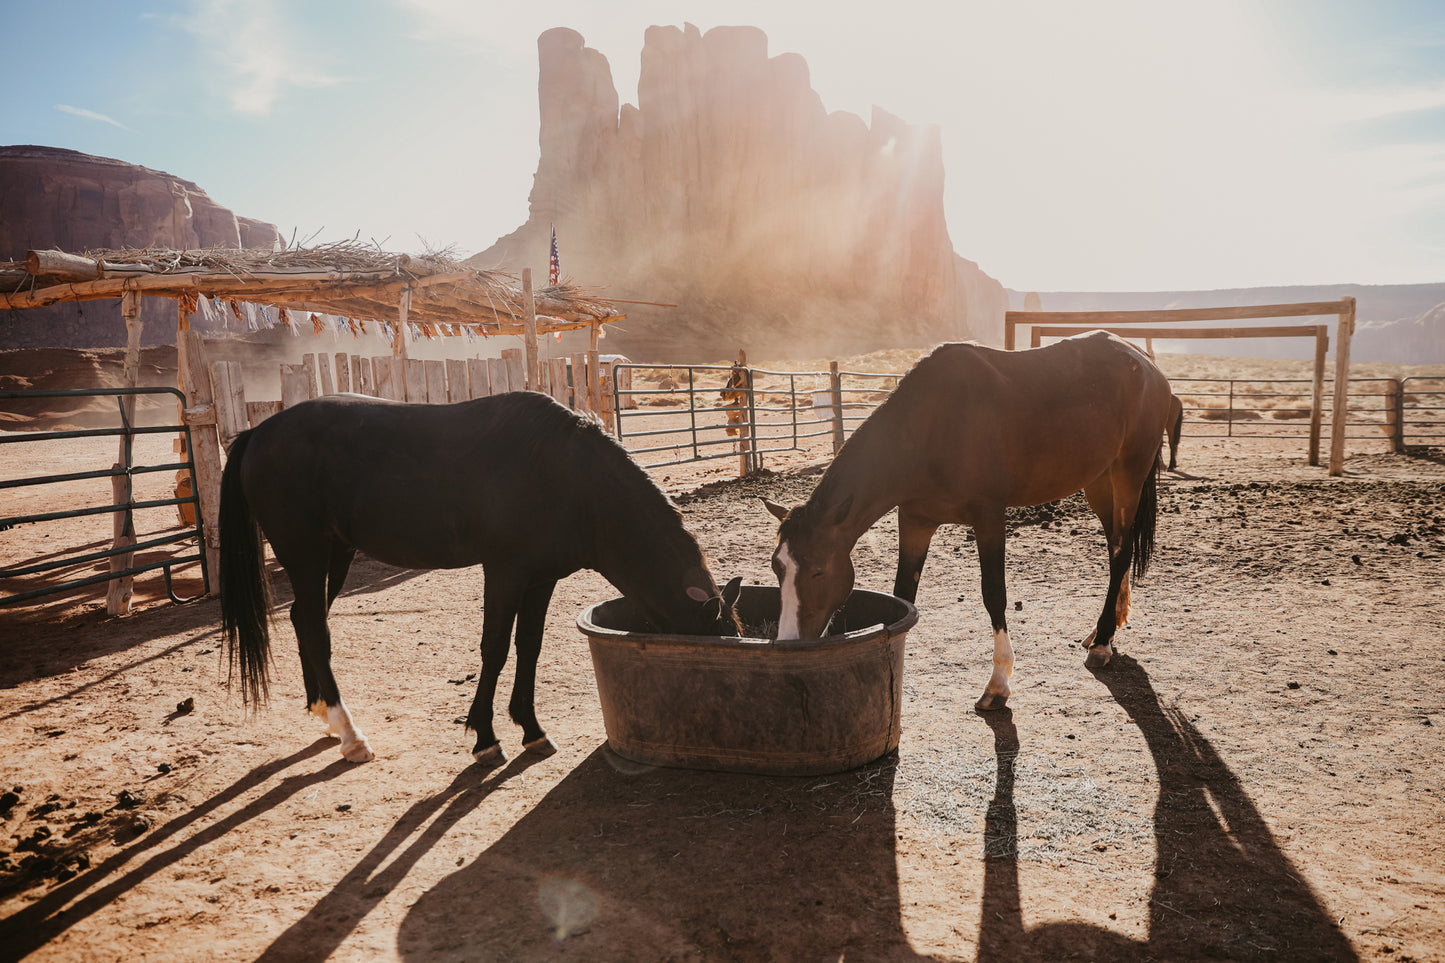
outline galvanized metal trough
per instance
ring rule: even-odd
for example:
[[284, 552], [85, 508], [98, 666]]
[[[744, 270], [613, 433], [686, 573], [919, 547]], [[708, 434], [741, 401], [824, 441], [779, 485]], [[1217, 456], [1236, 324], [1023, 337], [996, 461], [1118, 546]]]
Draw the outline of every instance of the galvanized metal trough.
[[[590, 606], [578, 619], [579, 628], [588, 637], [609, 746], [620, 756], [644, 764], [749, 773], [812, 775], [840, 772], [869, 762], [897, 748], [906, 634], [918, 619], [916, 609], [908, 602], [883, 593], [855, 589], [833, 626], [837, 634], [813, 641], [774, 641], [764, 638], [666, 635], [654, 632], [638, 608], [623, 597]], [[744, 586], [736, 609], [744, 625], [776, 624], [781, 603], [777, 586]]]

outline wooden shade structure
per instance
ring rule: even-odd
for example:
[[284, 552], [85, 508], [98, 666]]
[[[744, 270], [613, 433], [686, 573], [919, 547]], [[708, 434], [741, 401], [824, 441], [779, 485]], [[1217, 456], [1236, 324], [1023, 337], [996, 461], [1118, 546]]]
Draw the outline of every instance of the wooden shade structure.
[[622, 319], [609, 302], [568, 283], [541, 288], [528, 297], [518, 279], [506, 274], [469, 268], [444, 256], [413, 256], [384, 252], [348, 242], [312, 248], [178, 251], [154, 249], [91, 252], [81, 256], [58, 251], [30, 251], [25, 261], [0, 264], [0, 308], [34, 308], [64, 302], [118, 297], [127, 292], [174, 299], [191, 308], [200, 294], [220, 301], [249, 302], [360, 319], [467, 326], [480, 334], [526, 335], [528, 314], [536, 313], [538, 334], [582, 329]]
[[[445, 334], [464, 329], [478, 335], [517, 335], [527, 339], [527, 387], [539, 386], [536, 339], [542, 335], [589, 328], [594, 358], [602, 324], [623, 319], [610, 303], [566, 282], [532, 291], [529, 270], [519, 279], [503, 273], [470, 268], [444, 255], [407, 256], [348, 242], [311, 248], [99, 251], [78, 255], [55, 250], [29, 251], [24, 262], [0, 262], [0, 308], [27, 309], [74, 301], [119, 298], [128, 333], [125, 369], [127, 384], [135, 386], [139, 367], [142, 296], [170, 298], [177, 303], [176, 325], [179, 378], [187, 400], [181, 415], [191, 430], [210, 594], [216, 593], [215, 575], [219, 570], [218, 521], [221, 451], [217, 430], [217, 404], [197, 333], [188, 324], [201, 296], [224, 302], [270, 305], [288, 311], [329, 314], [361, 321], [386, 322], [393, 327], [392, 355], [405, 357], [409, 326], [452, 326]], [[114, 504], [128, 507], [116, 515], [115, 548], [135, 544], [129, 478], [117, 478]], [[106, 610], [117, 615], [130, 609], [130, 576], [111, 580]], [[131, 567], [129, 554], [112, 556], [112, 572]], [[127, 425], [134, 423], [134, 397], [125, 400]]]

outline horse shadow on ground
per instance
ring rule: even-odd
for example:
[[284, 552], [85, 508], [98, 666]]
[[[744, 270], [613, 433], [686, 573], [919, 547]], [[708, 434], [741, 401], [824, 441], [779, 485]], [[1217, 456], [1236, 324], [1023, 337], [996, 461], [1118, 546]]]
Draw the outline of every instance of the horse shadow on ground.
[[590, 961], [657, 959], [825, 959], [918, 960], [901, 926], [892, 793], [897, 760], [894, 754], [851, 772], [821, 777], [769, 777], [637, 766], [602, 748], [595, 751], [474, 862], [436, 884], [414, 904], [398, 929], [398, 950], [405, 959], [549, 959], [567, 951]]
[[1142, 732], [1158, 772], [1159, 796], [1154, 818], [1156, 846], [1155, 883], [1150, 899], [1148, 940], [1139, 942], [1112, 931], [1080, 923], [1056, 923], [1025, 930], [1019, 882], [1017, 821], [1013, 794], [1015, 761], [1020, 750], [1020, 737], [1009, 710], [981, 714], [994, 732], [997, 775], [995, 794], [985, 817], [985, 877], [980, 919], [980, 963], [996, 961], [1265, 959], [1272, 960], [1357, 961], [1357, 954], [1272, 836], [1271, 831], [1226, 763], [1180, 711], [1162, 706], [1141, 664], [1119, 653], [1106, 668], [1093, 671]]

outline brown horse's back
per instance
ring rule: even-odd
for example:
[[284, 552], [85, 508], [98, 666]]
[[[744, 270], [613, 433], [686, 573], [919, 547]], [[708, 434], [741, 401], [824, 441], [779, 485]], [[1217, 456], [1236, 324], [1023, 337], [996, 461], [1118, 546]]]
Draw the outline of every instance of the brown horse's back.
[[920, 361], [901, 383], [888, 404], [898, 407], [892, 430], [902, 432], [904, 450], [924, 464], [912, 473], [920, 489], [914, 497], [956, 498], [960, 491], [978, 503], [999, 502], [1012, 506], [1037, 504], [1068, 496], [1107, 472], [1121, 458], [1131, 464], [1151, 464], [1167, 422], [1171, 392], [1166, 378], [1148, 357], [1121, 339], [1104, 332], [1094, 332], [1028, 351], [1004, 351], [972, 343], [943, 344]]

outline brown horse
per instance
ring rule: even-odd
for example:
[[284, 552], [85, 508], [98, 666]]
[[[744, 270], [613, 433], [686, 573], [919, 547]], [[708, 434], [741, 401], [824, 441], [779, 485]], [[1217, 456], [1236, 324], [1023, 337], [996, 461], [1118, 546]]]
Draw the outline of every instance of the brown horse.
[[1093, 332], [1037, 349], [1007, 352], [972, 343], [943, 344], [918, 363], [845, 444], [806, 503], [792, 510], [768, 501], [768, 507], [782, 522], [772, 564], [781, 586], [780, 639], [820, 637], [854, 586], [850, 551], [860, 536], [884, 513], [898, 506], [899, 558], [893, 594], [913, 602], [931, 538], [941, 523], [970, 524], [979, 548], [983, 600], [994, 629], [994, 671], [977, 705], [983, 710], [1005, 705], [1014, 661], [1005, 619], [1005, 519], [1007, 507], [1037, 505], [1082, 491], [1103, 525], [1109, 549], [1110, 582], [1102, 614], [1086, 643], [1090, 668], [1108, 664], [1115, 630], [1127, 621], [1130, 567], [1141, 576], [1152, 553], [1161, 437], [1170, 416], [1171, 389], [1165, 377], [1146, 355], [1112, 334]]
[[245, 702], [265, 702], [268, 688], [270, 604], [260, 535], [264, 534], [295, 591], [289, 614], [298, 639], [307, 704], [340, 737], [343, 756], [354, 762], [370, 761], [374, 754], [343, 702], [331, 668], [328, 614], [357, 551], [394, 566], [430, 569], [484, 566], [484, 585], [480, 678], [466, 723], [478, 736], [472, 753], [480, 764], [498, 764], [506, 759], [492, 725], [494, 691], [515, 634], [517, 667], [509, 709], [527, 751], [549, 754], [555, 749], [535, 717], [535, 676], [547, 610], [557, 581], [585, 567], [596, 570], [639, 606], [659, 631], [704, 635], [736, 635], [741, 632], [733, 609], [741, 579], [719, 592], [699, 545], [666, 495], [621, 447], [596, 425], [537, 392], [517, 392], [449, 405], [409, 405], [351, 395], [330, 396], [295, 405], [236, 437], [223, 476], [220, 508], [222, 615], [233, 667], [238, 665]]

